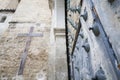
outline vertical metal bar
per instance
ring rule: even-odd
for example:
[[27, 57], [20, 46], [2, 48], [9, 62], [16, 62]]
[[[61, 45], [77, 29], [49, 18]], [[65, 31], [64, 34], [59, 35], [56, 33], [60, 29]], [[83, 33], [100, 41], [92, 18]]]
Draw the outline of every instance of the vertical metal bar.
[[67, 59], [67, 63], [68, 67], [67, 65], [68, 69], [68, 80], [71, 80], [71, 73], [70, 60], [69, 46], [68, 48], [69, 45], [68, 38], [68, 33], [67, 20], [67, 0], [65, 0], [65, 23], [66, 35], [66, 47]]

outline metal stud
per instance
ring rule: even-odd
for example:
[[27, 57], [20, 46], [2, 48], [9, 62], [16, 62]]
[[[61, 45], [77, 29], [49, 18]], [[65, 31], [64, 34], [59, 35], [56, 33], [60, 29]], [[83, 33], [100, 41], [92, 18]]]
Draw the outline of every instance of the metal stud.
[[84, 45], [81, 46], [85, 49], [85, 51], [88, 53], [90, 50], [90, 44], [89, 46], [87, 39], [84, 44]]
[[120, 64], [118, 64], [118, 68], [120, 69]]
[[79, 50], [79, 46], [76, 46], [76, 49]]
[[79, 67], [76, 66], [75, 68], [79, 73]]
[[84, 13], [80, 16], [83, 17], [84, 20], [86, 21], [88, 17], [88, 11], [87, 13], [86, 8], [85, 6]]
[[79, 34], [81, 38], [84, 38], [84, 36], [82, 32], [79, 33]]
[[107, 80], [105, 74], [105, 73], [102, 68], [101, 66], [100, 68], [96, 73], [95, 78], [92, 78], [92, 80]]
[[93, 26], [88, 29], [91, 30], [92, 30], [95, 36], [99, 36], [100, 32], [99, 29], [98, 25], [99, 27], [98, 22], [97, 24], [94, 20], [93, 25]]
[[112, 3], [116, 0], [108, 0], [108, 2]]
[[84, 38], [84, 36], [83, 29], [81, 27], [79, 34], [80, 37], [83, 38]]

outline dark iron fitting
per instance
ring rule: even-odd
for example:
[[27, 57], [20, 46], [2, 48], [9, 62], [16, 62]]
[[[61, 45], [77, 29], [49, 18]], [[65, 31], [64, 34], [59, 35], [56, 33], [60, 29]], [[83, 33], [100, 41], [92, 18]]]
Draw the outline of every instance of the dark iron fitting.
[[115, 0], [108, 0], [109, 3], [113, 3]]
[[84, 13], [80, 16], [83, 17], [83, 18], [86, 22], [88, 17], [88, 12], [86, 11], [86, 7], [84, 10]]
[[99, 36], [100, 33], [99, 28], [97, 23], [95, 23], [92, 25], [94, 26], [88, 29], [93, 31], [91, 32], [93, 32], [95, 36]]
[[100, 69], [96, 72], [95, 76], [96, 77], [91, 79], [93, 80], [107, 80], [104, 70], [103, 70], [101, 66]]
[[82, 38], [84, 38], [84, 34], [81, 32], [80, 31], [79, 36]]
[[90, 45], [87, 43], [86, 43], [82, 46], [87, 53], [90, 51]]

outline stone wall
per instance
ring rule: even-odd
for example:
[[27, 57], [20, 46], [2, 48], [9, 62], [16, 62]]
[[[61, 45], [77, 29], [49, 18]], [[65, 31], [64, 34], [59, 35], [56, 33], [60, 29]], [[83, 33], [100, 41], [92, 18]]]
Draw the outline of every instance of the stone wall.
[[[5, 78], [5, 77], [9, 79], [10, 80], [14, 79], [17, 75], [19, 68], [22, 55], [26, 45], [27, 37], [22, 37], [16, 36], [20, 33], [28, 33], [28, 32], [32, 24], [26, 23], [24, 24], [11, 24], [7, 30], [2, 36], [0, 40], [0, 49], [1, 47], [0, 56], [0, 64], [1, 72], [0, 70], [1, 79]], [[30, 45], [30, 49], [29, 49], [25, 65], [23, 75], [24, 80], [32, 80], [36, 79], [43, 78], [43, 77], [47, 79], [48, 61], [49, 39], [46, 38], [49, 38], [49, 31], [45, 29], [43, 32], [42, 30], [42, 32], [44, 36], [42, 37], [33, 37]], [[42, 25], [39, 27], [37, 26], [36, 28], [36, 25], [33, 33], [41, 33], [41, 29]]]
[[[34, 0], [36, 1], [28, 0], [21, 0], [21, 1], [15, 12], [16, 13], [13, 13], [11, 18], [7, 21], [6, 22], [3, 26], [6, 26], [5, 31], [1, 30], [3, 33], [0, 38], [0, 80], [39, 80], [47, 80], [48, 76], [48, 58], [50, 51], [50, 36], [51, 14], [48, 3], [48, 0], [43, 0], [45, 1], [39, 0]], [[24, 52], [26, 44], [27, 38], [29, 37], [19, 37], [18, 34], [21, 33], [28, 33], [30, 29], [30, 27], [34, 27], [34, 29], [33, 33], [36, 33], [43, 34], [43, 37], [32, 37], [30, 47], [28, 51], [28, 53], [24, 69], [23, 74], [24, 75], [18, 75], [19, 66], [20, 66], [21, 57]]]

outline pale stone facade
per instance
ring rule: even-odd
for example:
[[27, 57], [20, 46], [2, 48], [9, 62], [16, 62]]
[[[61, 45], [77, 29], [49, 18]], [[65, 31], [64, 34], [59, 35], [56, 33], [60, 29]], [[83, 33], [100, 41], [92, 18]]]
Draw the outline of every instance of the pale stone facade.
[[[48, 0], [21, 0], [14, 12], [9, 11], [8, 9], [7, 11], [3, 9], [0, 13], [2, 17], [2, 15], [6, 15], [6, 19], [5, 22], [0, 23], [1, 26], [0, 35], [0, 80], [67, 80], [67, 65], [66, 52], [66, 48], [65, 43], [66, 45], [65, 36], [65, 31], [64, 12], [64, 1], [58, 0], [55, 1], [55, 6], [52, 7], [59, 7], [57, 8], [51, 8], [52, 10], [49, 9], [49, 4]], [[28, 50], [28, 54], [26, 60], [24, 70], [22, 75], [18, 75], [19, 70], [20, 62], [22, 59], [22, 55], [24, 52], [27, 42], [26, 42], [28, 38], [27, 36], [23, 36], [21, 37], [17, 34], [24, 33], [29, 33], [31, 27], [35, 27], [33, 33], [43, 34], [43, 36], [33, 37], [31, 38], [31, 42]], [[59, 14], [56, 14], [60, 12], [63, 12]], [[58, 6], [56, 5], [61, 4]]]
[[[65, 33], [65, 11], [64, 0], [49, 0], [53, 2], [52, 3], [53, 5], [51, 9], [52, 13], [52, 19], [51, 32], [51, 36], [50, 41], [52, 48], [51, 46], [52, 53], [50, 53], [56, 57], [49, 57], [51, 58], [50, 61], [50, 65], [51, 63], [50, 68], [51, 66], [53, 67], [49, 72], [50, 80], [66, 80], [68, 79], [67, 70], [67, 63], [66, 52], [66, 48]], [[54, 50], [52, 49], [55, 48]], [[54, 64], [53, 62], [54, 60]]]

